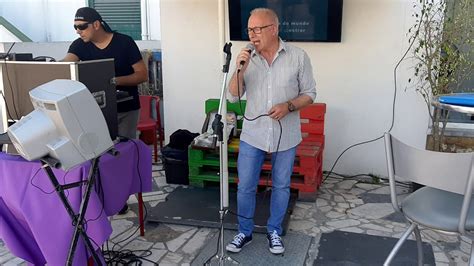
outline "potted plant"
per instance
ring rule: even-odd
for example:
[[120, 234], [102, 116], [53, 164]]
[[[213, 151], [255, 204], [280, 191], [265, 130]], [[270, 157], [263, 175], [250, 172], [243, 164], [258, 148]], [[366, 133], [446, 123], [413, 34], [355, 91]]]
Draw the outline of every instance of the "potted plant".
[[409, 30], [409, 42], [413, 43], [414, 75], [409, 81], [423, 98], [426, 103], [431, 120], [432, 135], [428, 139], [427, 148], [436, 151], [442, 150], [449, 111], [432, 108], [431, 103], [433, 96], [458, 92], [472, 92], [474, 87], [466, 87], [466, 81], [474, 79], [474, 48], [473, 44], [474, 30], [474, 0], [417, 0], [414, 5], [415, 11], [414, 16], [417, 22]]

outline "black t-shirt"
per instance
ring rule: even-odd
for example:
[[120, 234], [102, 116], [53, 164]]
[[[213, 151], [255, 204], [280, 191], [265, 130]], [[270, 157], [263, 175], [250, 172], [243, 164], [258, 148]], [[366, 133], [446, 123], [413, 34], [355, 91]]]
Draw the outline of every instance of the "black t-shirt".
[[[118, 77], [132, 74], [134, 71], [132, 65], [143, 59], [138, 48], [134, 40], [128, 36], [114, 31], [112, 40], [106, 48], [100, 49], [91, 42], [85, 42], [80, 38], [76, 39], [70, 46], [68, 52], [74, 54], [82, 61], [103, 59], [112, 58], [114, 59], [115, 69], [115, 75]], [[138, 86], [117, 86], [116, 89], [122, 91], [127, 91], [130, 96], [134, 96], [132, 100], [124, 101], [117, 104], [117, 112], [125, 112], [139, 109], [140, 107], [138, 91]]]

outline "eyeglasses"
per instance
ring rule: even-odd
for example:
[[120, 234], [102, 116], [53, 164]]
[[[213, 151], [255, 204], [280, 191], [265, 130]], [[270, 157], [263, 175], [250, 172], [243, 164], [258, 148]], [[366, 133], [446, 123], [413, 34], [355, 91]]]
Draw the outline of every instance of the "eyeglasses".
[[80, 31], [87, 29], [90, 23], [91, 24], [93, 23], [91, 22], [86, 22], [86, 23], [74, 25], [73, 26], [75, 30], [82, 30]]
[[269, 25], [258, 27], [251, 28], [247, 28], [247, 33], [250, 34], [252, 32], [256, 34], [260, 34], [262, 31], [262, 29], [272, 26], [273, 26], [273, 24], [269, 24]]

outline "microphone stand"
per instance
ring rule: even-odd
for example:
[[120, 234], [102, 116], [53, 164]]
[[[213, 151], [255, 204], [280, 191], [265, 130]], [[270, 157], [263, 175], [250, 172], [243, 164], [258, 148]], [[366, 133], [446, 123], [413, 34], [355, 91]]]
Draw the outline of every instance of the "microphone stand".
[[[239, 264], [239, 262], [226, 255], [224, 244], [224, 218], [228, 210], [229, 204], [228, 181], [228, 146], [227, 123], [227, 111], [226, 88], [226, 84], [231, 58], [231, 49], [232, 43], [225, 43], [223, 50], [226, 55], [226, 61], [223, 67], [224, 78], [223, 79], [222, 87], [218, 112], [215, 116], [212, 126], [213, 132], [219, 143], [220, 167], [220, 208], [219, 212], [220, 226], [220, 230], [218, 242], [219, 242], [217, 253], [210, 258], [205, 263], [205, 265], [211, 265], [214, 260], [219, 265], [223, 265], [227, 261], [233, 264]], [[224, 123], [220, 120], [224, 117]]]

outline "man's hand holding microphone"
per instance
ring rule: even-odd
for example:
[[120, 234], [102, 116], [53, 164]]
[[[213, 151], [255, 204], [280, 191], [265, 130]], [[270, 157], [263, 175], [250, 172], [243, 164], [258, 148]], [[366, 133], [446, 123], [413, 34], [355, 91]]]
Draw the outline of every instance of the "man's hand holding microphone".
[[250, 61], [251, 54], [252, 52], [255, 48], [253, 44], [252, 43], [248, 43], [246, 47], [242, 49], [237, 57], [236, 63], [237, 62], [238, 62], [237, 69], [237, 71], [241, 73], [245, 72], [246, 69]]

